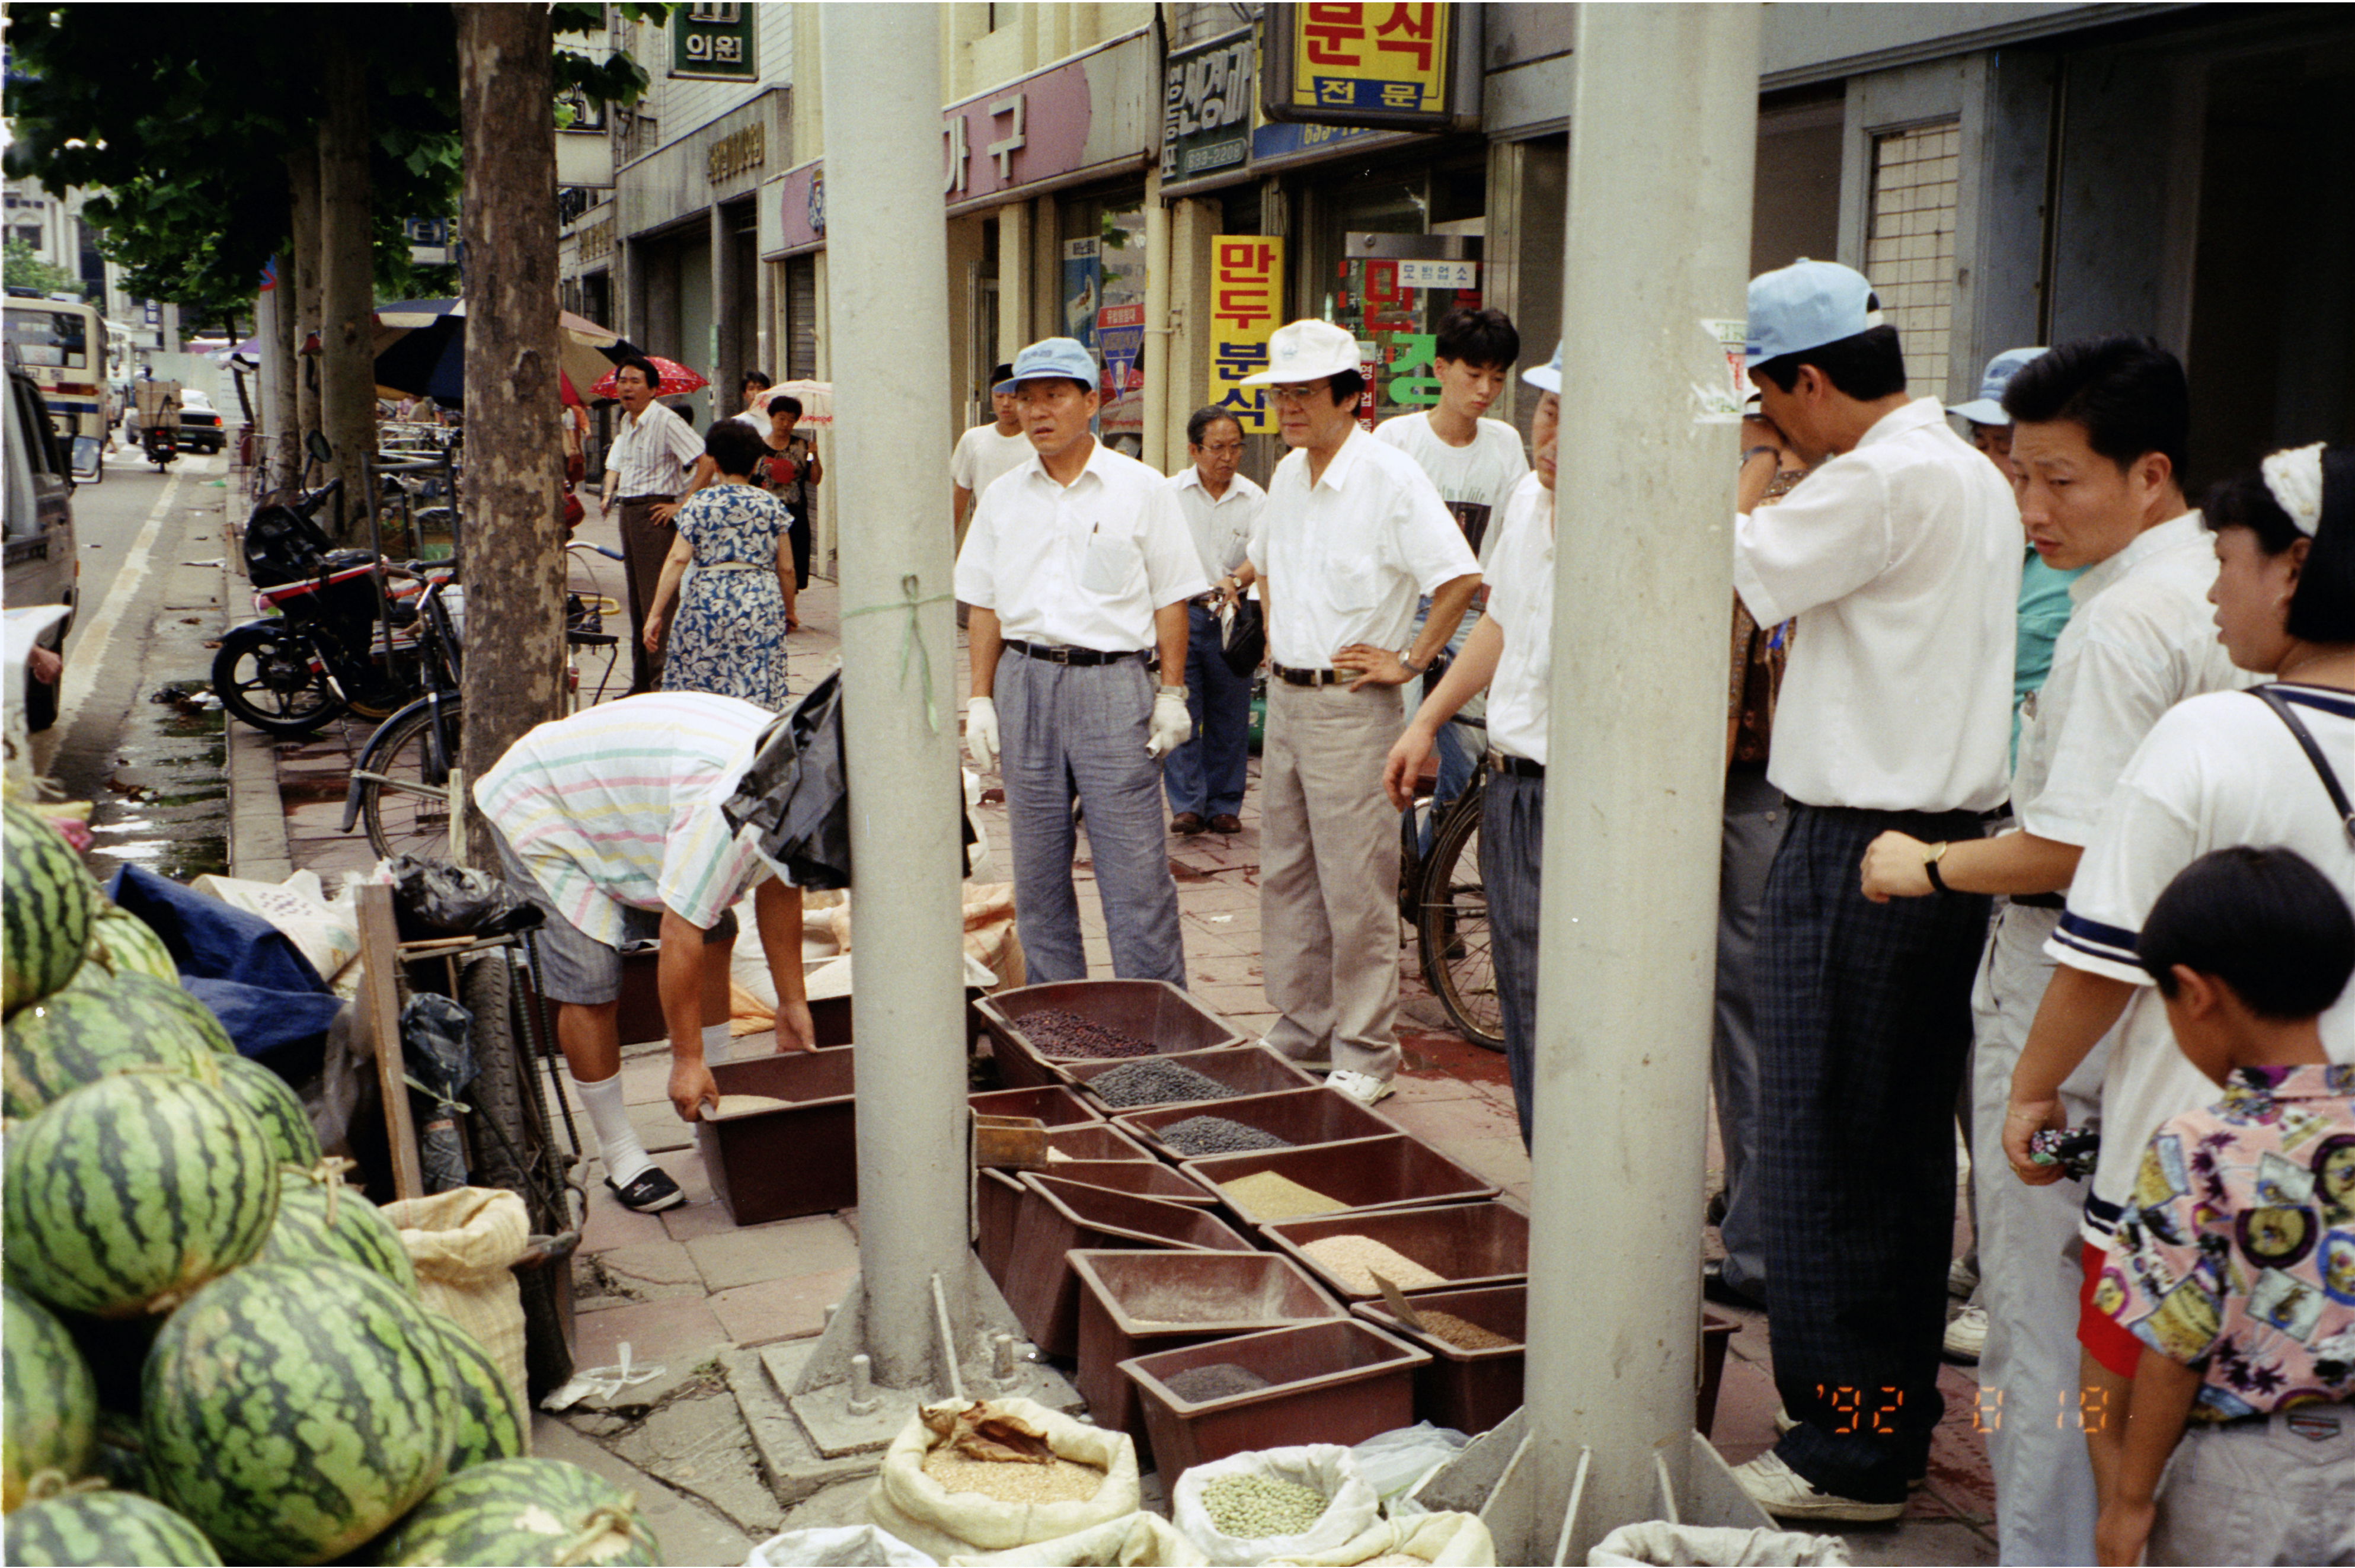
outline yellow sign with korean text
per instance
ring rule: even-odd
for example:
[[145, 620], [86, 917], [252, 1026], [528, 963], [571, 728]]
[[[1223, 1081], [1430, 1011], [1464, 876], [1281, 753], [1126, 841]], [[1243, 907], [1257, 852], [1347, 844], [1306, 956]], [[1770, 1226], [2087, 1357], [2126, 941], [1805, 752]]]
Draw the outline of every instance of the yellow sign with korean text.
[[1212, 404], [1231, 413], [1245, 434], [1269, 434], [1277, 429], [1273, 408], [1265, 387], [1240, 386], [1243, 378], [1264, 370], [1269, 363], [1269, 341], [1280, 322], [1284, 243], [1281, 237], [1223, 236], [1213, 238], [1209, 383]]
[[1287, 101], [1295, 111], [1330, 111], [1442, 114], [1448, 112], [1448, 4], [1313, 3], [1289, 6], [1292, 30]]

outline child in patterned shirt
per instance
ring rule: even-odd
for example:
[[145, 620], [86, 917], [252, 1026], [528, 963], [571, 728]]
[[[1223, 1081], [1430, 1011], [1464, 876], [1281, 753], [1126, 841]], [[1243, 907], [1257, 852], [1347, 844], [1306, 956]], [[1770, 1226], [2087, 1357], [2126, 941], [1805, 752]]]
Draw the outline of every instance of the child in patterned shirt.
[[2339, 890], [2295, 851], [2241, 847], [2210, 853], [2189, 864], [2158, 899], [2139, 935], [2138, 958], [2156, 980], [2180, 1052], [2225, 1092], [2218, 1105], [2166, 1121], [2149, 1142], [2093, 1303], [2143, 1342], [2118, 1468], [2096, 1528], [2102, 1563], [2355, 1563], [2355, 1065], [2330, 1064], [2317, 1022], [2355, 972], [2355, 918]]

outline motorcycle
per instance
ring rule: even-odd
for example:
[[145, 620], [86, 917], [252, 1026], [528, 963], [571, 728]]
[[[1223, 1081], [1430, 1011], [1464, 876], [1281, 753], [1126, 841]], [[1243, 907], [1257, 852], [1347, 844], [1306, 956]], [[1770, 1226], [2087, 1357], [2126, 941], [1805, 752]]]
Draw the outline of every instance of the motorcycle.
[[165, 471], [168, 465], [176, 461], [178, 454], [177, 431], [173, 426], [151, 425], [142, 431], [142, 443], [145, 457], [155, 464], [158, 473]]

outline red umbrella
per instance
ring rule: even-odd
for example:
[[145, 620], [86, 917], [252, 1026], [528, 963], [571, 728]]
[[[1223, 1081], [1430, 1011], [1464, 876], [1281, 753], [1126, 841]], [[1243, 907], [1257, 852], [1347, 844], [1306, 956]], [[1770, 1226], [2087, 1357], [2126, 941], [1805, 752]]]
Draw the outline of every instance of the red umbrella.
[[[698, 373], [674, 361], [658, 356], [647, 355], [646, 359], [657, 371], [660, 378], [655, 396], [666, 397], [692, 393], [709, 385], [707, 379]], [[612, 399], [619, 396], [614, 372], [609, 371], [590, 387], [591, 397]]]

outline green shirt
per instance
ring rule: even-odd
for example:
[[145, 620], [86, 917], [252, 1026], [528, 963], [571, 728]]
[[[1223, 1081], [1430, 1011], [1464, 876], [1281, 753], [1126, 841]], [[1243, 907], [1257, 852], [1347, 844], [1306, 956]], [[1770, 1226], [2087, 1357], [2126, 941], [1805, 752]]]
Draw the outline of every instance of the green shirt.
[[2046, 565], [2034, 548], [2030, 549], [2023, 567], [2019, 596], [2011, 736], [2011, 758], [2017, 766], [2020, 709], [2026, 698], [2041, 688], [2051, 671], [2055, 641], [2070, 618], [2073, 607], [2069, 588], [2084, 568], [2062, 572]]

